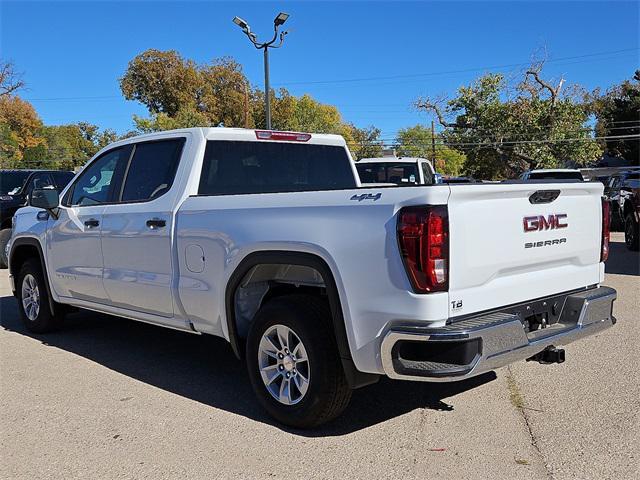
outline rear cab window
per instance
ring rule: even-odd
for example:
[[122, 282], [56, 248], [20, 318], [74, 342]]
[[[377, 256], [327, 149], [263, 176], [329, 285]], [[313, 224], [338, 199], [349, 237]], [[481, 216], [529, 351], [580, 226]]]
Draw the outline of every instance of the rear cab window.
[[341, 146], [276, 142], [209, 140], [206, 147], [198, 192], [199, 195], [226, 195], [331, 190], [356, 188], [356, 181], [346, 149]]
[[394, 183], [398, 185], [415, 185], [419, 183], [419, 176], [417, 163], [401, 162], [377, 162], [375, 163], [357, 163], [356, 167], [362, 183]]

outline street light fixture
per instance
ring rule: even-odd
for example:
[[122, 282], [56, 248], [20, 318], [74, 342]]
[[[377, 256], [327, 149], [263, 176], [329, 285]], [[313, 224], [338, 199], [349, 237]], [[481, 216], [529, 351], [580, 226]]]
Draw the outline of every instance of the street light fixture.
[[[265, 87], [265, 106], [266, 128], [271, 129], [270, 95], [269, 76], [269, 67], [268, 48], [279, 48], [283, 45], [284, 38], [289, 32], [283, 31], [278, 36], [278, 28], [287, 21], [289, 14], [280, 12], [274, 20], [274, 33], [273, 37], [270, 41], [262, 43], [258, 42], [257, 36], [252, 32], [248, 23], [241, 18], [237, 16], [233, 18], [233, 22], [240, 27], [247, 36], [256, 49], [262, 49], [264, 53]], [[279, 44], [274, 44], [279, 37]]]
[[280, 12], [276, 18], [275, 17], [274, 22], [275, 26], [279, 26], [285, 23], [289, 16], [289, 14], [282, 12]]

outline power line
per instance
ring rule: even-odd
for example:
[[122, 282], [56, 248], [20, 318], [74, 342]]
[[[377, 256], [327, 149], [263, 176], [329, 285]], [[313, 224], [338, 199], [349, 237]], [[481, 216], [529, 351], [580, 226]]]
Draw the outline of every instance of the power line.
[[[281, 83], [278, 85], [304, 85], [325, 84], [348, 83], [377, 80], [389, 80], [417, 78], [440, 75], [463, 73], [467, 73], [482, 70], [492, 70], [531, 65], [531, 62], [516, 63], [463, 69], [445, 71], [411, 74], [387, 76], [367, 77], [331, 80], [287, 82]], [[639, 50], [639, 48], [631, 48], [619, 50], [594, 53], [575, 56], [563, 57], [546, 61], [545, 63], [555, 63], [567, 60], [590, 58], [598, 56], [630, 52]]]
[[[602, 128], [607, 131], [616, 130], [625, 130], [640, 129], [640, 121], [638, 121], [639, 125], [609, 127], [603, 126]], [[565, 133], [594, 132], [598, 131], [598, 127], [584, 127], [565, 131]], [[542, 133], [540, 129], [531, 129], [526, 132], [508, 134], [508, 136], [531, 136]], [[401, 132], [399, 130], [395, 132], [391, 131], [380, 137], [381, 140], [392, 140], [397, 139]], [[546, 129], [552, 129], [553, 127], [547, 125]], [[423, 125], [423, 127], [426, 131], [427, 127]], [[438, 133], [442, 134], [442, 130]]]
[[30, 101], [63, 101], [86, 100], [101, 100], [122, 98], [124, 97], [117, 95], [109, 95], [107, 96], [87, 96], [65, 97], [60, 97], [38, 98], [25, 98], [25, 100]]
[[[369, 77], [365, 77], [345, 79], [306, 81], [295, 81], [279, 83], [278, 86], [293, 85], [314, 85], [327, 84], [350, 83], [381, 80], [397, 80], [462, 73], [468, 73], [477, 71], [502, 69], [523, 66], [529, 66], [531, 62], [516, 63], [488, 66], [445, 71], [441, 71], [400, 75]], [[561, 57], [554, 59], [548, 60], [544, 63], [556, 63], [568, 60], [585, 59], [607, 55], [634, 52], [640, 50], [640, 48], [625, 49], [593, 53], [573, 56]], [[62, 97], [36, 98], [25, 98], [25, 100], [32, 101], [65, 101], [88, 100], [97, 100], [118, 99], [124, 97], [117, 95], [102, 95], [100, 96], [84, 96]]]
[[[579, 142], [601, 140], [616, 140], [640, 138], [640, 134], [631, 134], [629, 135], [605, 136], [601, 136], [577, 138], [554, 139], [538, 140], [508, 140], [500, 142], [444, 142], [441, 140], [437, 140], [437, 145], [440, 145], [444, 147], [453, 146], [484, 146], [507, 145], [556, 143]], [[432, 143], [410, 143], [409, 146], [417, 147], [430, 148]], [[397, 146], [397, 143], [386, 141], [375, 142], [375, 140], [370, 143], [375, 145], [376, 143], [387, 146]]]

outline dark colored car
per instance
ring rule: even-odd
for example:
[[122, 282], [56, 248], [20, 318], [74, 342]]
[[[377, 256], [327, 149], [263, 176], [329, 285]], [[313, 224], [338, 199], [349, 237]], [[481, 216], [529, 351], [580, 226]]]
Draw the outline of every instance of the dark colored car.
[[640, 251], [640, 172], [637, 171], [633, 172], [629, 172], [625, 175], [618, 188], [617, 214], [621, 217], [625, 235], [625, 241], [627, 248], [633, 251]]
[[450, 184], [467, 183], [476, 183], [479, 182], [475, 179], [471, 177], [461, 177], [443, 176], [442, 179], [442, 183]]
[[627, 212], [624, 211], [625, 198], [629, 196], [628, 192], [634, 187], [631, 185], [637, 183], [640, 173], [640, 171], [634, 170], [624, 170], [610, 176], [608, 181], [605, 185], [604, 192], [604, 197], [610, 203], [611, 221], [611, 228], [614, 230], [623, 230]]
[[11, 219], [18, 208], [26, 205], [29, 195], [34, 188], [51, 188], [61, 191], [74, 176], [74, 172], [47, 170], [0, 170], [0, 268], [7, 268], [5, 248], [11, 234]]
[[573, 169], [538, 169], [536, 170], [529, 170], [520, 175], [520, 179], [526, 181], [549, 180], [556, 179], [554, 180], [583, 181], [584, 179], [582, 174], [579, 170]]

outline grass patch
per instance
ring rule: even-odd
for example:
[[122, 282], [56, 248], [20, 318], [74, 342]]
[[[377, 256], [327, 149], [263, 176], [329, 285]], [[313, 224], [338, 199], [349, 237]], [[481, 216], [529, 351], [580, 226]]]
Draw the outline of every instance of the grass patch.
[[507, 376], [507, 385], [509, 393], [510, 401], [514, 407], [520, 409], [524, 409], [524, 398], [522, 394], [512, 373], [510, 371]]

